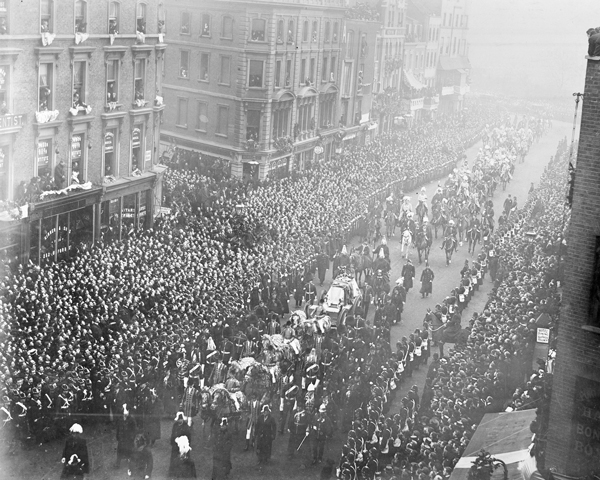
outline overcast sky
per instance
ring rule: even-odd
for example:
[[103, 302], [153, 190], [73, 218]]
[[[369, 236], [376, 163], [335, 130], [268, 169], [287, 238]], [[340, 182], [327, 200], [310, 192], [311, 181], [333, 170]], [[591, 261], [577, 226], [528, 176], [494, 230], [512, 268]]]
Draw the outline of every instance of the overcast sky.
[[600, 0], [470, 0], [470, 51], [472, 87], [474, 91], [500, 93], [531, 98], [550, 98], [569, 101], [573, 92], [583, 91], [587, 49], [587, 38], [585, 33], [588, 28], [600, 26]]

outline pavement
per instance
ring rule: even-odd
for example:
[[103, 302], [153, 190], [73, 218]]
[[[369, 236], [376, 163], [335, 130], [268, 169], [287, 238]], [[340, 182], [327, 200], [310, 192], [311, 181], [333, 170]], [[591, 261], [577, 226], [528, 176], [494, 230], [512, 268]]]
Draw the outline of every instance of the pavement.
[[[465, 244], [455, 253], [449, 266], [445, 265], [445, 255], [440, 249], [441, 240], [438, 236], [431, 249], [429, 263], [435, 275], [432, 295], [423, 299], [419, 293], [419, 279], [424, 266], [419, 264], [415, 250], [411, 251], [410, 256], [416, 269], [415, 287], [408, 292], [402, 322], [392, 328], [391, 343], [393, 351], [397, 341], [421, 327], [427, 308], [434, 308], [437, 303], [441, 302], [458, 283], [463, 262], [472, 258]], [[287, 460], [287, 447], [289, 434], [278, 436], [273, 445], [273, 455], [271, 463], [265, 466], [257, 466], [257, 457], [253, 451], [244, 452], [244, 430], [242, 425], [238, 434], [234, 434], [232, 457], [233, 468], [229, 479], [278, 479], [295, 480], [319, 478], [322, 465], [310, 466], [309, 445], [303, 446], [301, 453], [292, 460]], [[503, 203], [508, 194], [516, 195], [521, 206], [525, 203], [531, 183], [537, 184], [547, 162], [555, 152], [559, 140], [566, 136], [570, 139], [571, 125], [563, 122], [554, 122], [553, 129], [546, 133], [541, 140], [533, 145], [524, 163], [517, 165], [514, 177], [504, 192], [499, 186], [494, 197], [494, 209], [497, 214], [501, 213]], [[59, 479], [62, 469], [61, 459], [64, 438], [50, 443], [21, 450], [12, 456], [7, 455], [5, 447], [0, 448], [0, 480]], [[89, 428], [85, 427], [84, 436], [88, 441], [92, 469], [89, 479], [113, 480], [128, 478], [124, 464], [118, 471], [111, 468], [116, 458], [116, 443], [113, 425], [99, 425]], [[194, 424], [192, 439], [192, 457], [196, 464], [197, 479], [210, 479], [212, 471], [212, 442], [208, 427], [204, 429], [201, 422]], [[167, 417], [161, 422], [162, 436], [151, 450], [154, 458], [154, 470], [152, 478], [166, 478], [170, 455], [169, 441], [173, 419]], [[482, 311], [492, 287], [490, 280], [487, 276], [483, 285], [473, 297], [463, 315], [464, 320], [470, 319], [473, 313]], [[417, 385], [422, 393], [427, 369], [422, 367], [413, 373], [412, 378], [402, 383], [391, 407], [391, 413], [395, 412], [401, 399], [413, 385]], [[396, 237], [388, 240], [392, 270], [390, 274], [391, 283], [399, 278], [404, 261], [400, 255], [399, 231]], [[327, 446], [324, 459], [330, 458], [337, 464], [346, 435], [341, 432], [337, 432]], [[466, 151], [468, 162], [472, 164], [482, 144], [478, 143]], [[425, 185], [429, 200], [434, 196], [437, 180]], [[332, 281], [329, 270], [324, 287], [317, 287], [320, 296], [322, 288], [328, 289]], [[409, 192], [415, 205], [417, 194]], [[357, 244], [358, 239], [353, 239], [352, 245]], [[374, 307], [368, 313], [374, 316]], [[452, 345], [446, 345], [446, 351]]]

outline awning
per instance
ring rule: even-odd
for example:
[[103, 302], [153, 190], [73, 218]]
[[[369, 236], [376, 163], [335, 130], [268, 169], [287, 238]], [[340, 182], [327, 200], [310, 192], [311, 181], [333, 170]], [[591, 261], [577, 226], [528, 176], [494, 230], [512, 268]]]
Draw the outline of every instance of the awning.
[[273, 99], [274, 101], [281, 102], [288, 101], [292, 101], [296, 98], [295, 97], [294, 93], [288, 90], [282, 89], [280, 89], [275, 95]]
[[467, 70], [471, 69], [471, 66], [468, 57], [463, 56], [457, 57], [441, 56], [439, 59], [439, 65], [442, 70], [450, 71], [451, 70]]
[[314, 87], [310, 86], [305, 86], [298, 91], [297, 97], [307, 97], [319, 95], [317, 91]]
[[332, 82], [329, 82], [322, 85], [321, 86], [319, 90], [321, 94], [333, 93], [337, 93], [339, 90], [337, 86]]
[[470, 469], [479, 452], [483, 449], [489, 452], [492, 456], [505, 462], [507, 467], [509, 480], [520, 480], [524, 479], [523, 470], [523, 465], [531, 460], [531, 456], [528, 450], [532, 440], [530, 425], [536, 416], [534, 408], [530, 410], [485, 414], [463, 454], [454, 468], [449, 480], [467, 480]]
[[409, 86], [414, 89], [419, 90], [425, 88], [425, 85], [420, 82], [410, 71], [404, 70], [404, 77], [407, 84]]

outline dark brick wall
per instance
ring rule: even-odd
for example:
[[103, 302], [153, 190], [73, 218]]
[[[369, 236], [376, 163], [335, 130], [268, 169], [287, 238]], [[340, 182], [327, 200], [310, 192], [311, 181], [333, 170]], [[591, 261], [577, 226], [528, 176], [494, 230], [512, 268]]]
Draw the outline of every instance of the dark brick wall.
[[593, 283], [596, 237], [600, 235], [600, 61], [588, 60], [582, 114], [580, 138], [577, 159], [571, 222], [566, 235], [568, 253], [565, 263], [565, 274], [563, 300], [559, 325], [557, 354], [547, 449], [546, 467], [555, 468], [560, 473], [580, 476], [594, 466], [600, 469], [600, 455], [591, 448], [586, 453], [582, 447], [594, 439], [577, 433], [578, 423], [573, 420], [578, 411], [580, 394], [576, 389], [578, 377], [598, 382], [596, 390], [600, 391], [600, 334], [581, 329], [591, 323], [589, 308]]

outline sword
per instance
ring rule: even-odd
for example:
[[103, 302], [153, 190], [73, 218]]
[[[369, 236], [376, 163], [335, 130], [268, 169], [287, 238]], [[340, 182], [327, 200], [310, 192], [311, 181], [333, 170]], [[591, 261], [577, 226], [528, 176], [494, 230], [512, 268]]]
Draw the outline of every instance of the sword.
[[308, 437], [309, 433], [307, 432], [302, 441], [298, 447], [296, 451], [300, 451], [299, 450], [302, 446], [307, 437]]

